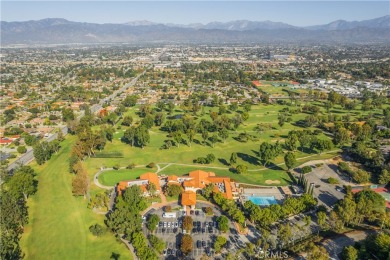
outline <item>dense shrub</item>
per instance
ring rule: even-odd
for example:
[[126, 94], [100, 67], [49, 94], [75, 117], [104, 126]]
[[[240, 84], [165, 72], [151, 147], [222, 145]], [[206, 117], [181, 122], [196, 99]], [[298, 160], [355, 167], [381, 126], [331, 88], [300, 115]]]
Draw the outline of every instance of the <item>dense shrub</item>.
[[304, 166], [304, 168], [303, 166], [301, 170], [303, 174], [310, 173], [312, 170], [313, 169], [309, 166]]
[[156, 166], [157, 165], [153, 162], [150, 163], [145, 167], [150, 168], [155, 168]]
[[327, 179], [328, 183], [331, 184], [337, 184], [340, 182], [336, 179], [331, 177]]

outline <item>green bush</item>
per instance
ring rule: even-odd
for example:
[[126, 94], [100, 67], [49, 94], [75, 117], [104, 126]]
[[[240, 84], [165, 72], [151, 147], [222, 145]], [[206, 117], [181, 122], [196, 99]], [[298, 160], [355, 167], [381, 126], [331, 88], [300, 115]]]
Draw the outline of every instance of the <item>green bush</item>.
[[155, 168], [156, 166], [157, 165], [153, 162], [150, 163], [145, 167], [150, 168]]
[[126, 165], [126, 169], [134, 169], [136, 165], [134, 163], [130, 163], [127, 167]]
[[24, 152], [25, 154], [27, 150], [25, 146], [20, 146], [17, 148], [17, 152], [23, 154]]
[[97, 224], [90, 226], [89, 229], [92, 234], [97, 237], [102, 236], [105, 232], [105, 228], [102, 226], [98, 224]]
[[303, 174], [310, 173], [312, 170], [313, 169], [309, 166], [304, 166], [304, 168], [303, 166], [301, 170]]
[[339, 184], [339, 181], [337, 179], [330, 177], [331, 178], [327, 178], [329, 179], [327, 180], [329, 184]]

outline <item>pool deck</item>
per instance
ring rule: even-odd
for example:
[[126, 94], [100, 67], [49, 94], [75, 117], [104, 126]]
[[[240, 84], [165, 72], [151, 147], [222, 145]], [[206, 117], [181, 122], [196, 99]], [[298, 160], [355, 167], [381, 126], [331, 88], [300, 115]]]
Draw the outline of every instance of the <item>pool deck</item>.
[[240, 199], [241, 203], [245, 203], [249, 198], [250, 197], [274, 197], [279, 204], [285, 197], [277, 187], [268, 187], [266, 188], [244, 188], [242, 194], [241, 192]]

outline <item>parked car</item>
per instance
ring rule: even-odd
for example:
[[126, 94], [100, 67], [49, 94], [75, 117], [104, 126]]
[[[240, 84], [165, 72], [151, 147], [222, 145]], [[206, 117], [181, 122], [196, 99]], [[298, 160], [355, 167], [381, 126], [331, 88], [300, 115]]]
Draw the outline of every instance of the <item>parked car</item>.
[[197, 248], [201, 248], [202, 244], [200, 240], [198, 240], [197, 243]]
[[202, 246], [205, 247], [206, 245], [206, 241], [203, 240], [202, 242]]

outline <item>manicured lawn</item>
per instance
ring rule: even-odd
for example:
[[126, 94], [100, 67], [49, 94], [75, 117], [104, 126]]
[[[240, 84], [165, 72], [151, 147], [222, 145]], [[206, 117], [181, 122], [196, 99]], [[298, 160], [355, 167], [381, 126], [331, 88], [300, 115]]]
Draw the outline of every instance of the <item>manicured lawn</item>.
[[108, 186], [113, 186], [120, 182], [118, 181], [129, 180], [134, 180], [138, 178], [141, 174], [148, 172], [155, 172], [155, 170], [149, 168], [145, 168], [144, 167], [140, 168], [128, 169], [123, 169], [106, 171], [99, 175], [98, 179], [101, 184]]
[[39, 166], [32, 164], [38, 174], [38, 192], [30, 198], [28, 203], [29, 209], [29, 223], [26, 227], [21, 242], [22, 250], [26, 255], [24, 259], [109, 259], [112, 253], [119, 254], [124, 259], [131, 259], [131, 255], [126, 246], [116, 241], [114, 235], [108, 232], [103, 236], [96, 239], [88, 230], [89, 226], [98, 223], [104, 226], [104, 215], [97, 215], [87, 208], [87, 203], [85, 199], [72, 196], [72, 191], [71, 183], [73, 176], [67, 171], [68, 167], [68, 160], [71, 147], [75, 140], [75, 137], [67, 137], [67, 140], [62, 143], [63, 147], [58, 154], [55, 154], [52, 159], [43, 166]]

